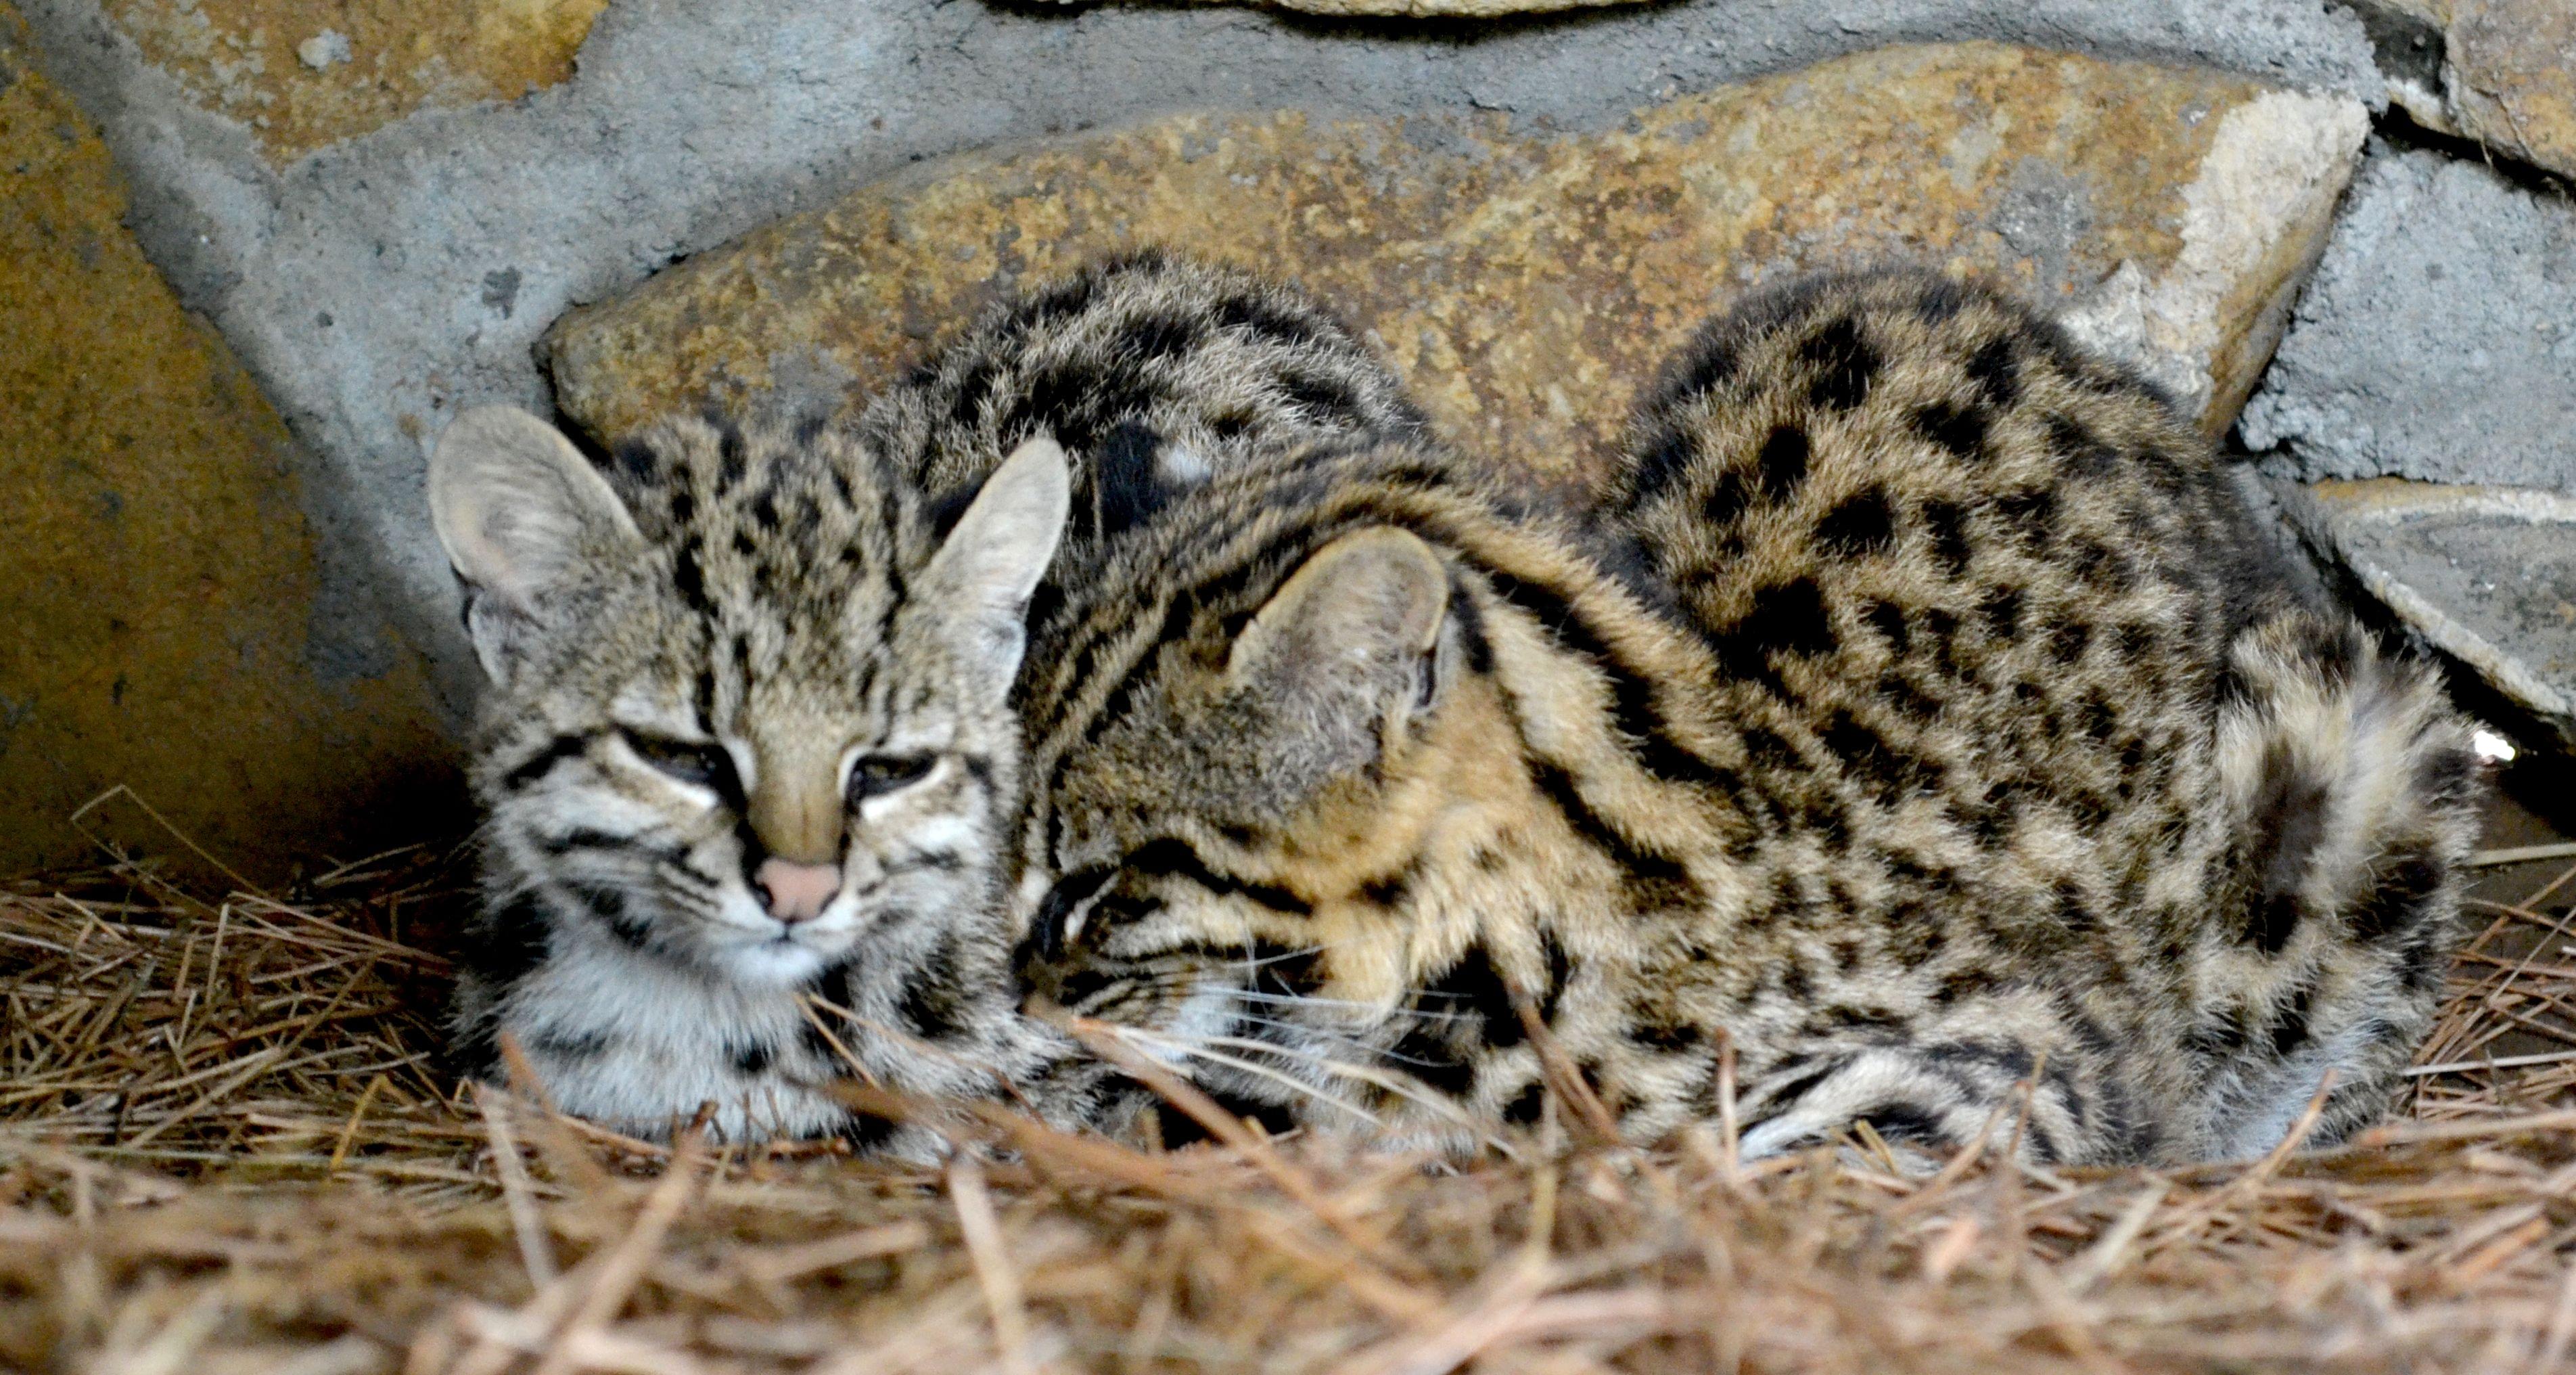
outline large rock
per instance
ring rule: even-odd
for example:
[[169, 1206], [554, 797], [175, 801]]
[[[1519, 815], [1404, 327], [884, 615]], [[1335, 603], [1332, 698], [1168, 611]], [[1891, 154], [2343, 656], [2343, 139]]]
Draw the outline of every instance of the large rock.
[[2243, 415], [2242, 438], [2257, 451], [2287, 446], [2270, 467], [2305, 480], [2396, 475], [2443, 483], [2489, 483], [2576, 491], [2576, 204], [2518, 188], [2483, 165], [2418, 152], [2373, 158], [2358, 180], [2343, 220], [2258, 395]]
[[2322, 483], [2289, 492], [2286, 509], [2302, 534], [2416, 633], [2478, 674], [2489, 688], [2552, 734], [2559, 749], [2576, 753], [2576, 496], [2526, 489], [2447, 486], [2380, 479]]
[[569, 314], [547, 337], [560, 409], [599, 437], [613, 438], [670, 409], [777, 394], [802, 405], [859, 399], [1000, 292], [1119, 248], [1165, 244], [1296, 278], [1370, 330], [1453, 440], [1560, 477], [1578, 477], [1613, 441], [1636, 388], [1699, 320], [1761, 281], [1808, 268], [1901, 258], [1993, 273], [2083, 317], [2090, 335], [2156, 366], [2223, 428], [2272, 347], [2365, 131], [2357, 101], [2280, 92], [2221, 75], [1979, 44], [1882, 50], [1653, 105], [1610, 133], [1551, 135], [1493, 116], [1429, 115], [1326, 123], [1295, 112], [1191, 115], [927, 165], [684, 262], [621, 298]]
[[1490, 18], [1527, 13], [1544, 13], [1640, 2], [1636, 0], [1262, 0], [1271, 7], [1330, 17], [1408, 18]]
[[204, 106], [247, 124], [265, 152], [281, 160], [372, 130], [423, 108], [512, 99], [570, 77], [576, 52], [606, 0], [168, 0], [103, 0], [109, 19]]
[[[2400, 26], [2390, 20], [2412, 20], [2436, 36], [2412, 38], [2406, 49], [2437, 60], [2428, 64], [2413, 60], [2402, 50], [2391, 64], [2392, 93], [2417, 119], [2441, 131], [2472, 137], [2499, 151], [2566, 176], [2576, 176], [2576, 6], [2565, 0], [2365, 0], [2366, 5], [2383, 8], [2378, 28], [2393, 36]], [[2383, 61], [2390, 56], [2390, 43], [2382, 41]]]
[[[0, 554], [0, 873], [97, 856], [84, 831], [187, 857], [139, 800], [205, 851], [258, 878], [336, 848], [417, 839], [459, 793], [418, 657], [381, 646], [371, 654], [314, 633], [321, 609], [315, 549], [302, 509], [297, 449], [271, 407], [211, 330], [182, 310], [120, 222], [127, 207], [106, 150], [79, 112], [26, 63], [14, 11], [0, 0], [0, 491], [6, 491], [7, 533]], [[74, 813], [119, 785], [128, 788], [73, 824]]]

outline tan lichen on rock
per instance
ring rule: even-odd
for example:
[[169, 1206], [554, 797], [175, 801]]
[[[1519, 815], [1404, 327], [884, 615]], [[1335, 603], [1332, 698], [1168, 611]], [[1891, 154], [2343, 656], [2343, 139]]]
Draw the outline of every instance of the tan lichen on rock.
[[2451, 116], [2461, 132], [2513, 156], [2566, 176], [2576, 177], [2576, 5], [2566, 0], [2451, 0], [2444, 75]]
[[[0, 0], [0, 341], [0, 491], [7, 492], [8, 534], [0, 552], [0, 795], [0, 873], [95, 856], [69, 816], [114, 785], [125, 784], [208, 850], [257, 875], [344, 845], [419, 834], [450, 767], [422, 670], [410, 656], [392, 652], [372, 677], [318, 668], [310, 639], [318, 578], [284, 425], [214, 334], [184, 311], [120, 224], [126, 207], [104, 146], [76, 108], [26, 64], [15, 12]], [[122, 800], [93, 814], [88, 824], [162, 852], [177, 848], [168, 834], [134, 826], [140, 810]], [[417, 815], [384, 812], [376, 804], [399, 789]]]
[[[1986, 271], [2067, 304], [2127, 262], [2158, 282], [2186, 252], [2194, 186], [2233, 113], [2264, 93], [2235, 78], [1985, 44], [1889, 49], [1655, 105], [1608, 133], [1521, 133], [1497, 115], [1327, 122], [1296, 113], [1179, 116], [1024, 149], [974, 154], [926, 166], [687, 261], [622, 298], [568, 315], [548, 337], [560, 407], [596, 435], [613, 439], [669, 409], [843, 382], [860, 397], [1014, 283], [1054, 276], [1098, 255], [1146, 245], [1170, 246], [1294, 278], [1373, 333], [1452, 441], [1562, 479], [1584, 475], [1611, 447], [1636, 390], [1695, 323], [1754, 285], [1801, 269], [1900, 258]], [[2321, 225], [2296, 224], [2212, 288], [2209, 358], [2235, 358], [2254, 316], [2312, 254]]]
[[2297, 288], [2322, 252], [2335, 206], [2350, 180], [2369, 128], [2366, 108], [2352, 98], [2269, 91], [2226, 111], [2194, 179], [2183, 188], [2182, 250], [2152, 281], [2136, 262], [2124, 263], [2093, 299], [2066, 319], [2079, 338], [2128, 362], [2164, 386], [2217, 433], [2240, 411], [2286, 327]]
[[421, 108], [511, 99], [569, 78], [577, 51], [606, 0], [142, 0], [103, 0], [106, 13], [152, 63], [175, 77], [206, 107], [247, 124], [270, 156], [284, 160], [391, 123]]

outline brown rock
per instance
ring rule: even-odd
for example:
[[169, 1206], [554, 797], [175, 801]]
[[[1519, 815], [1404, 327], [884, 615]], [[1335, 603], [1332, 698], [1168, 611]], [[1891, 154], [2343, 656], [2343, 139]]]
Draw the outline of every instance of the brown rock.
[[383, 126], [422, 108], [512, 99], [569, 78], [575, 54], [606, 0], [175, 0], [104, 0], [105, 12], [153, 64], [171, 74], [205, 106], [247, 124], [268, 154], [282, 160]]
[[2444, 79], [2449, 112], [2461, 132], [2507, 154], [2567, 176], [2576, 176], [2576, 6], [2565, 0], [2450, 0]]
[[[217, 338], [182, 309], [119, 222], [126, 208], [105, 148], [76, 108], [29, 67], [16, 12], [0, 0], [0, 341], [0, 490], [8, 493], [9, 533], [0, 554], [0, 873], [95, 856], [83, 828], [168, 853], [182, 848], [135, 804], [141, 798], [202, 849], [255, 877], [344, 846], [418, 837], [438, 799], [456, 794], [421, 667], [396, 655], [373, 676], [319, 668], [309, 640], [318, 580], [284, 426]], [[119, 784], [131, 789], [71, 825], [73, 813]], [[380, 807], [400, 787], [405, 811]]]
[[2413, 119], [2439, 132], [2473, 138], [2502, 153], [2567, 176], [2576, 177], [2576, 5], [2566, 0], [2367, 0], [2372, 4], [2438, 31], [2442, 61], [2438, 91], [2422, 79], [2401, 75], [2389, 79], [2389, 94]]
[[1611, 133], [1530, 133], [1483, 115], [1328, 123], [1299, 113], [1196, 115], [927, 165], [678, 265], [624, 297], [570, 314], [548, 337], [560, 407], [597, 436], [613, 439], [666, 410], [772, 391], [860, 398], [998, 293], [1116, 249], [1162, 244], [1295, 278], [1372, 332], [1452, 441], [1568, 479], [1603, 460], [1641, 383], [1697, 322], [1760, 281], [1805, 268], [1903, 258], [1995, 273], [2050, 301], [2085, 305], [2096, 338], [2211, 372], [2209, 424], [2222, 427], [2275, 341], [2291, 289], [2314, 255], [2365, 128], [2357, 103], [2277, 93], [2230, 77], [1977, 44], [1885, 50], [1650, 107]]

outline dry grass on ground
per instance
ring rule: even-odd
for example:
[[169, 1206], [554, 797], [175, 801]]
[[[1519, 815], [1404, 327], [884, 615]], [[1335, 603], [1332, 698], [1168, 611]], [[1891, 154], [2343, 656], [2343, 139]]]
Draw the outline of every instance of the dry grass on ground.
[[1881, 1169], [1873, 1141], [1742, 1169], [1717, 1128], [1652, 1152], [1521, 1143], [1518, 1154], [1452, 1170], [1288, 1139], [1147, 1155], [993, 1119], [972, 1128], [1010, 1150], [944, 1171], [876, 1168], [829, 1156], [627, 1143], [506, 1098], [459, 1096], [429, 1058], [444, 963], [428, 953], [457, 897], [441, 864], [400, 857], [315, 881], [292, 902], [248, 894], [202, 902], [133, 867], [0, 891], [0, 1368], [126, 1375], [574, 1372], [1334, 1371], [2018, 1370], [2568, 1368], [2576, 1348], [2576, 956], [2565, 929], [2576, 871], [2524, 867], [2517, 901], [2486, 904], [2404, 1116], [2339, 1151], [2188, 1170], [2060, 1173], [1961, 1159], [1925, 1181]]

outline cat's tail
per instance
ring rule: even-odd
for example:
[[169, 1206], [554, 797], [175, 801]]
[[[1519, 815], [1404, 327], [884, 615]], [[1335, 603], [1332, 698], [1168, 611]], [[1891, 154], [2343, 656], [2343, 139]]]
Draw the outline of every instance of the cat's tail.
[[2336, 1085], [2308, 1140], [2329, 1142], [2384, 1113], [2408, 1060], [2428, 1029], [2458, 937], [2462, 868], [2476, 834], [2487, 779], [2471, 745], [2471, 723], [2450, 707], [2430, 664], [2389, 654], [2350, 618], [2294, 608], [2263, 615], [2236, 637], [2218, 690], [2217, 769], [2237, 841], [2231, 923], [2201, 960], [2203, 1019], [2192, 1040], [2209, 1062], [2208, 1128], [2212, 1155], [2240, 1157], [2266, 1150], [2291, 1129], [2330, 1070]]

